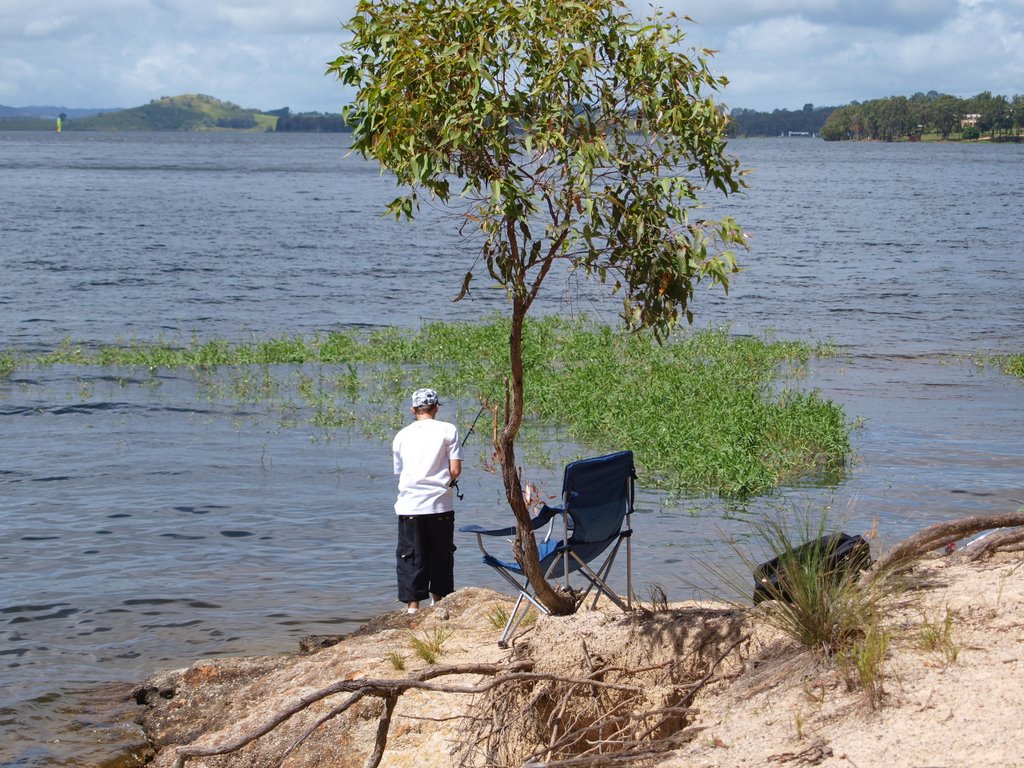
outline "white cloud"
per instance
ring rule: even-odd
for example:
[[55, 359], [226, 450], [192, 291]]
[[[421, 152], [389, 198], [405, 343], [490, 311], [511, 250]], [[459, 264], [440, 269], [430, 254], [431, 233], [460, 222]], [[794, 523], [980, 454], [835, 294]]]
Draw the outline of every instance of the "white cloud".
[[[277, 0], [264, 0], [259, 3], [252, 2], [222, 3], [216, 5], [214, 13], [218, 18], [228, 22], [237, 29], [267, 33], [279, 36], [296, 33], [316, 33], [337, 32], [340, 28], [340, 20], [338, 16], [338, 3], [320, 2], [310, 2], [282, 3]], [[333, 28], [327, 24], [333, 20]]]
[[27, 37], [47, 37], [56, 32], [70, 28], [75, 23], [75, 18], [69, 15], [54, 17], [47, 17], [46, 19], [30, 20], [25, 24], [24, 32]]
[[180, 43], [178, 44], [157, 46], [141, 57], [125, 69], [120, 79], [124, 89], [131, 91], [159, 92], [163, 95], [174, 95], [177, 88], [182, 84], [200, 80], [203, 69], [197, 56], [199, 51], [194, 45]]
[[[21, 59], [4, 57], [0, 59], [0, 99], [0, 103], [7, 103], [20, 95], [23, 82], [37, 80], [41, 74], [35, 66]], [[17, 104], [17, 106], [27, 106], [27, 104]]]
[[[859, 0], [853, 3], [846, 0], [736, 0], [732, 2], [717, 0], [668, 0], [665, 7], [693, 18], [700, 26], [743, 26], [781, 17], [798, 16], [810, 22], [828, 25], [902, 29], [906, 30], [932, 28], [941, 24], [955, 13], [958, 0]], [[636, 3], [636, 12], [643, 13], [645, 9]]]
[[[15, 105], [46, 103], [70, 106], [136, 106], [161, 96], [200, 91], [247, 107], [337, 111], [346, 95], [338, 83], [324, 76], [325, 64], [336, 57], [344, 34], [339, 25], [353, 14], [355, 0], [48, 0], [0, 0], [0, 95], [3, 103]], [[1024, 89], [1024, 0], [665, 0], [665, 9], [688, 14], [699, 23], [686, 26], [688, 44], [719, 50], [711, 65], [732, 81], [723, 97], [727, 104], [760, 109], [799, 108], [805, 103], [832, 105], [933, 89], [966, 96], [985, 90], [1010, 96]], [[649, 12], [643, 1], [630, 0], [638, 16]]]
[[797, 108], [808, 102], [820, 105], [838, 105], [861, 100], [933, 90], [968, 96], [986, 89], [1009, 96], [1021, 92], [1024, 67], [1024, 0], [874, 0], [861, 4], [827, 2], [823, 0], [783, 0], [774, 4], [751, 0], [725, 4], [701, 0], [685, 7], [700, 22], [700, 10], [711, 12], [714, 23], [689, 27], [689, 44], [718, 49], [713, 68], [731, 79], [724, 100], [731, 105], [758, 109]]

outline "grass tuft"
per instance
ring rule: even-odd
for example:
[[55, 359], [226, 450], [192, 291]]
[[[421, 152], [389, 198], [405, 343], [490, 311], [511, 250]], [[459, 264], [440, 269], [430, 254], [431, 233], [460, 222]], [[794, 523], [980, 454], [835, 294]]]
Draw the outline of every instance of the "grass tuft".
[[872, 622], [866, 625], [862, 635], [858, 637], [846, 648], [842, 650], [838, 657], [839, 666], [846, 679], [848, 688], [852, 690], [862, 689], [866, 700], [872, 709], [877, 709], [881, 704], [885, 695], [884, 683], [885, 677], [884, 663], [889, 646], [890, 634], [881, 627], [876, 617]]
[[390, 664], [395, 671], [404, 671], [406, 668], [406, 657], [402, 654], [396, 651], [393, 651], [386, 654], [385, 658]]
[[[496, 606], [487, 615], [487, 622], [494, 628], [500, 630], [504, 629], [509, 619], [510, 614], [508, 609], [504, 606]], [[520, 621], [519, 626], [524, 627], [530, 626], [536, 623], [538, 615], [536, 610], [530, 607]]]
[[453, 630], [439, 627], [435, 627], [431, 630], [424, 630], [420, 636], [414, 633], [409, 633], [409, 643], [414, 655], [429, 664], [436, 664], [443, 651], [443, 646], [453, 634]]
[[[808, 649], [817, 650], [829, 656], [849, 647], [854, 640], [864, 635], [865, 628], [874, 625], [879, 597], [878, 592], [862, 590], [857, 584], [858, 574], [846, 569], [835, 569], [830, 561], [828, 546], [819, 542], [831, 532], [826, 514], [816, 521], [808, 517], [792, 522], [782, 518], [764, 518], [751, 523], [755, 537], [771, 557], [779, 560], [777, 584], [765, 583], [768, 599], [756, 608], [761, 618]], [[753, 572], [757, 567], [756, 557], [743, 552], [741, 556]]]
[[[794, 519], [783, 516], [752, 521], [753, 538], [762, 550], [756, 555], [733, 544], [733, 548], [751, 575], [763, 561], [779, 558], [778, 583], [766, 582], [767, 598], [750, 609], [752, 618], [774, 628], [808, 651], [837, 666], [851, 690], [861, 689], [872, 708], [879, 706], [884, 696], [885, 662], [890, 636], [882, 624], [882, 601], [890, 597], [895, 587], [889, 582], [877, 579], [870, 587], [862, 588], [858, 585], [859, 574], [849, 569], [834, 567], [827, 544], [819, 544], [831, 531], [827, 515], [823, 514], [817, 519], [805, 514]], [[724, 579], [734, 591], [741, 585], [752, 585], [751, 577], [726, 574]]]
[[502, 630], [506, 625], [510, 615], [508, 609], [503, 606], [496, 606], [486, 616], [488, 623], [495, 629]]
[[923, 621], [918, 636], [918, 644], [922, 649], [937, 654], [945, 666], [956, 663], [963, 646], [954, 637], [954, 629], [958, 616], [957, 612], [947, 607], [943, 620], [932, 620], [926, 617]]
[[670, 609], [668, 596], [664, 586], [659, 583], [648, 583], [647, 586], [649, 610], [654, 613], [666, 612]]

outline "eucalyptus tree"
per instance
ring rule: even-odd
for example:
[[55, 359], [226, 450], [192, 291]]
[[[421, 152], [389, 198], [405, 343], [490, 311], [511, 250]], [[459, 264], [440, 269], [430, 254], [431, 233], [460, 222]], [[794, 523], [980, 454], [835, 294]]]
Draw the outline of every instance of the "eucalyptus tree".
[[1013, 123], [1011, 102], [1003, 95], [997, 95], [992, 98], [989, 109], [990, 113], [989, 118], [992, 128], [992, 136], [1005, 135], [1009, 133]]
[[961, 103], [959, 99], [950, 95], [942, 94], [935, 99], [932, 106], [930, 122], [936, 131], [944, 140], [958, 128], [961, 109]]
[[858, 138], [860, 110], [858, 106], [851, 105], [834, 109], [827, 119], [821, 130], [821, 137], [826, 141], [841, 141]]
[[507, 499], [516, 521], [514, 552], [543, 604], [554, 613], [572, 612], [574, 601], [544, 581], [516, 464], [515, 443], [524, 414], [523, 323], [548, 278], [571, 271], [594, 278], [622, 297], [622, 318], [629, 329], [648, 329], [661, 340], [683, 319], [693, 321], [690, 306], [696, 284], [703, 280], [726, 287], [737, 267], [734, 250], [744, 246], [745, 235], [731, 218], [712, 221], [695, 215], [706, 189], [728, 194], [743, 187], [739, 163], [726, 154], [725, 134], [728, 118], [712, 97], [726, 81], [708, 68], [709, 52], [682, 48], [684, 33], [677, 18], [655, 10], [649, 19], [635, 20], [621, 0], [362, 0], [344, 29], [351, 35], [327, 70], [356, 93], [345, 114], [353, 129], [352, 148], [392, 172], [403, 192], [387, 208], [397, 218], [413, 218], [424, 196], [460, 207], [464, 234], [473, 230], [481, 243], [478, 258], [462, 277], [460, 299], [470, 287], [478, 264], [506, 291], [510, 304], [509, 369], [498, 451]]
[[988, 132], [994, 137], [1000, 131], [1008, 127], [1009, 103], [1005, 96], [999, 95], [994, 96], [990, 91], [984, 91], [971, 98], [968, 103], [972, 112], [978, 115], [977, 126], [982, 133]]
[[1015, 94], [1010, 102], [1011, 118], [1014, 135], [1018, 137], [1021, 135], [1021, 131], [1024, 126], [1024, 96], [1019, 94]]

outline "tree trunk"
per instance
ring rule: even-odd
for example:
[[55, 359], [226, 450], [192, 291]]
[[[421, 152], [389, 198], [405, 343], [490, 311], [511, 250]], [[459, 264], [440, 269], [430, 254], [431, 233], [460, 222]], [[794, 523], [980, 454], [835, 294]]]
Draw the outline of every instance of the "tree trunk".
[[527, 306], [519, 296], [513, 298], [513, 311], [509, 342], [511, 373], [510, 395], [507, 399], [505, 422], [499, 441], [499, 448], [503, 480], [507, 499], [516, 519], [516, 536], [513, 546], [513, 553], [534, 591], [539, 602], [555, 615], [569, 615], [575, 610], [575, 603], [569, 595], [554, 590], [545, 578], [540, 564], [535, 536], [531, 526], [530, 517], [516, 465], [515, 441], [522, 422], [524, 406], [524, 392], [522, 346], [522, 332]]

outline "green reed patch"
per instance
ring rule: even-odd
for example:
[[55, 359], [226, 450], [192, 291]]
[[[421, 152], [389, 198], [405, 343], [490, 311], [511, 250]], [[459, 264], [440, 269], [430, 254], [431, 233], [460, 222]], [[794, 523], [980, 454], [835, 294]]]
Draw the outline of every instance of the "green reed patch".
[[[234, 344], [220, 338], [203, 342], [196, 340], [182, 346], [166, 342], [133, 342], [123, 345], [87, 349], [67, 341], [52, 352], [37, 359], [39, 364], [67, 364], [161, 368], [180, 368], [203, 369], [225, 366], [296, 364], [321, 361], [321, 342], [330, 341], [319, 337], [309, 340], [297, 336]], [[334, 347], [341, 343], [335, 339]]]
[[1024, 379], [1024, 354], [1003, 357], [1002, 364], [1002, 369], [1007, 373]]
[[1024, 379], [1024, 353], [1015, 355], [984, 352], [979, 352], [956, 358], [972, 363], [977, 366], [996, 368], [1002, 373]]
[[8, 354], [0, 353], [0, 377], [6, 377], [16, 369], [16, 362], [13, 356]]
[[659, 346], [640, 336], [619, 334], [603, 329], [576, 329], [559, 344], [559, 356], [552, 362], [559, 375], [548, 375], [531, 368], [527, 391], [531, 393], [531, 407], [545, 420], [563, 419], [577, 441], [604, 449], [632, 446], [644, 468], [655, 471], [668, 487], [692, 491], [712, 489], [729, 496], [762, 492], [782, 482], [841, 466], [849, 449], [849, 431], [842, 409], [818, 394], [775, 389], [779, 368], [785, 362], [805, 363], [815, 352], [809, 345], [730, 337], [725, 331], [708, 331], [682, 337], [673, 343]]
[[[724, 330], [681, 333], [661, 346], [645, 336], [579, 321], [545, 318], [527, 322], [524, 333], [527, 422], [522, 439], [548, 427], [564, 428], [567, 438], [595, 451], [632, 448], [648, 482], [673, 490], [741, 496], [759, 493], [800, 478], [824, 478], [843, 469], [850, 447], [850, 427], [841, 407], [815, 393], [781, 387], [784, 371], [804, 367], [813, 357], [831, 354], [829, 349], [800, 343], [731, 336]], [[401, 420], [409, 389], [426, 382], [452, 399], [502, 401], [508, 368], [508, 320], [498, 319], [483, 323], [430, 323], [417, 330], [389, 328], [366, 334], [334, 332], [311, 337], [284, 337], [234, 344], [219, 339], [182, 345], [136, 343], [90, 350], [67, 343], [35, 362], [193, 369], [212, 395], [250, 401], [278, 402], [285, 392], [294, 393], [313, 414], [307, 421], [325, 429], [355, 423], [355, 412], [342, 404], [362, 402], [362, 412], [376, 408], [383, 416], [359, 419], [370, 432], [385, 434]]]

